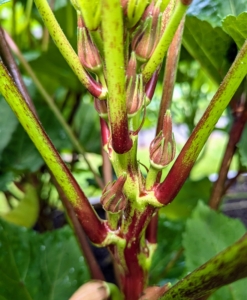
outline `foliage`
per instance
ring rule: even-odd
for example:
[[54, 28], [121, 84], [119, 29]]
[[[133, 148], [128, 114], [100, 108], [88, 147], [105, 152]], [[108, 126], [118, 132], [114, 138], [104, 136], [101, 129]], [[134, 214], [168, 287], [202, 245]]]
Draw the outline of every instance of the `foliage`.
[[[82, 61], [78, 67], [78, 57], [74, 52], [77, 43], [76, 18], [76, 12], [67, 1], [56, 1], [53, 9], [54, 15], [72, 47], [67, 57], [67, 40], [61, 39], [61, 32], [50, 28], [48, 22], [45, 27], [36, 7], [32, 5], [32, 1], [18, 1], [14, 4], [0, 1], [0, 17], [2, 25], [10, 34], [21, 50], [21, 56], [16, 51], [22, 76], [30, 94], [40, 121], [51, 141], [44, 139], [44, 147], [37, 151], [33, 143], [40, 144], [37, 133], [30, 141], [31, 123], [25, 127], [29, 111], [26, 106], [27, 116], [23, 120], [25, 131], [2, 96], [0, 98], [0, 199], [8, 208], [8, 213], [1, 213], [0, 226], [0, 296], [4, 299], [68, 299], [77, 288], [89, 279], [89, 273], [72, 231], [69, 227], [41, 234], [7, 223], [3, 220], [30, 228], [41, 218], [39, 207], [51, 207], [63, 198], [63, 193], [54, 196], [54, 180], [48, 173], [45, 161], [61, 187], [73, 205], [84, 229], [92, 241], [100, 246], [108, 246], [117, 260], [120, 270], [127, 266], [130, 270], [130, 276], [125, 274], [121, 277], [124, 293], [133, 293], [125, 290], [124, 284], [136, 287], [138, 280], [144, 284], [150, 266], [149, 285], [170, 283], [175, 284], [189, 272], [196, 275], [197, 268], [206, 262], [206, 267], [211, 268], [210, 260], [225, 248], [231, 254], [230, 248], [246, 231], [243, 225], [209, 209], [205, 204], [211, 205], [212, 190], [215, 185], [206, 178], [203, 170], [194, 169], [202, 176], [189, 176], [190, 169], [205, 158], [203, 152], [196, 163], [197, 157], [205, 144], [206, 152], [211, 150], [206, 141], [223, 111], [228, 124], [219, 128], [232, 140], [229, 130], [237, 121], [238, 106], [245, 94], [246, 82], [240, 78], [246, 77], [246, 70], [240, 61], [234, 63], [234, 68], [228, 72], [238, 53], [242, 48], [247, 37], [246, 26], [247, 7], [245, 1], [194, 0], [189, 7], [184, 25], [180, 61], [172, 66], [177, 73], [177, 81], [165, 86], [161, 79], [169, 67], [159, 67], [159, 59], [165, 56], [167, 65], [171, 59], [168, 48], [185, 10], [182, 5], [166, 30], [159, 45], [148, 58], [140, 56], [148, 53], [137, 47], [141, 42], [141, 35], [135, 45], [135, 37], [145, 20], [139, 20], [134, 9], [131, 15], [129, 10], [133, 4], [144, 10], [144, 1], [129, 1], [123, 25], [131, 32], [122, 45], [122, 27], [113, 27], [117, 14], [122, 18], [113, 1], [103, 1], [101, 30], [105, 53], [96, 29], [98, 15], [85, 15], [85, 6], [77, 3], [87, 3], [82, 0], [75, 4], [77, 12], [81, 10], [90, 36], [98, 48], [104, 65], [104, 71], [100, 68], [93, 74], [89, 68], [86, 73]], [[159, 183], [159, 172], [163, 166], [141, 160], [137, 162], [137, 135], [145, 115], [144, 127], [153, 127], [160, 116], [164, 86], [174, 91], [171, 109], [174, 122], [185, 125], [189, 139], [178, 155], [173, 165], [166, 167]], [[98, 193], [101, 180], [106, 181], [105, 158], [97, 160], [103, 148], [107, 151], [114, 169], [107, 174], [112, 182], [103, 189], [103, 207], [118, 207], [121, 198], [123, 212], [109, 211], [107, 223], [95, 217], [86, 198], [95, 189]], [[131, 85], [134, 81], [139, 93], [143, 92], [140, 86], [145, 89], [153, 71], [161, 68], [155, 94], [151, 103], [137, 104], [131, 112], [126, 110], [126, 97], [133, 91]], [[245, 278], [215, 292], [209, 299], [244, 299]], [[108, 110], [99, 114], [108, 122], [111, 138], [106, 142], [103, 138], [105, 133], [93, 104], [96, 97], [104, 100], [107, 96]], [[239, 172], [245, 171], [247, 166], [246, 149], [246, 126], [237, 143], [238, 150], [235, 154], [240, 163], [237, 167]], [[144, 234], [152, 215], [162, 206], [159, 215], [159, 226], [157, 251], [155, 238]], [[133, 75], [126, 75], [127, 61], [131, 60], [131, 46], [138, 54], [138, 66]], [[47, 156], [53, 144], [67, 165], [53, 152], [52, 156], [63, 170], [58, 174]], [[168, 139], [170, 147], [174, 147], [172, 138], [163, 127], [161, 145]], [[123, 48], [125, 56], [121, 56], [116, 44]], [[51, 102], [55, 105], [60, 115], [55, 115]], [[82, 147], [79, 152], [73, 136]], [[69, 132], [61, 120], [65, 120], [69, 126]], [[161, 1], [163, 9], [169, 1]], [[9, 94], [16, 92], [12, 84]], [[99, 2], [93, 0], [91, 4], [97, 6]], [[98, 80], [94, 86], [90, 78]], [[217, 93], [213, 96], [222, 81], [223, 83]], [[52, 36], [55, 43], [49, 37], [47, 28]], [[132, 97], [138, 101], [134, 90]], [[13, 98], [21, 99], [20, 93]], [[177, 292], [176, 285], [170, 290]], [[130, 29], [136, 21], [138, 26]], [[180, 40], [176, 46], [179, 53]], [[19, 191], [15, 194], [13, 184]], [[81, 183], [82, 194], [77, 183]], [[125, 197], [130, 204], [126, 206]], [[91, 24], [90, 18], [96, 18]], [[87, 94], [87, 88], [93, 95]], [[78, 203], [83, 203], [83, 210]], [[244, 61], [246, 53], [242, 52]], [[67, 66], [66, 59], [72, 69]], [[243, 116], [243, 126], [246, 121]], [[109, 6], [111, 10], [104, 9]]]
[[0, 286], [0, 295], [2, 299], [45, 299], [68, 299], [77, 288], [89, 278], [88, 271], [84, 260], [71, 229], [67, 226], [63, 228], [49, 233], [39, 234], [34, 231], [12, 225], [0, 220], [0, 230], [1, 250], [0, 263], [1, 267]]
[[[200, 201], [195, 208], [190, 219], [186, 223], [186, 229], [183, 238], [183, 244], [185, 251], [185, 257], [186, 267], [189, 273], [200, 266], [221, 251], [235, 242], [245, 234], [246, 229], [242, 223], [238, 220], [231, 219], [223, 215], [211, 210]], [[247, 278], [220, 289], [212, 296], [208, 299], [214, 300], [219, 299], [243, 299], [245, 296], [245, 287], [247, 282]]]

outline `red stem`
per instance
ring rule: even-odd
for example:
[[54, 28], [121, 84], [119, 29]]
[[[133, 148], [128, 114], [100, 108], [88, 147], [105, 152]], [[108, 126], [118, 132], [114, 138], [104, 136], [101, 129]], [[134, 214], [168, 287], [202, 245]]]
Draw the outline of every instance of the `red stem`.
[[209, 206], [213, 209], [217, 210], [218, 209], [221, 202], [221, 199], [225, 189], [225, 182], [227, 178], [227, 174], [230, 166], [231, 161], [236, 149], [236, 145], [239, 141], [245, 126], [247, 119], [247, 109], [244, 109], [244, 105], [242, 105], [242, 111], [239, 116], [235, 116], [234, 120], [229, 136], [228, 144], [227, 144], [224, 156], [221, 165], [218, 178], [214, 185], [213, 189], [209, 203]]
[[78, 220], [76, 216], [72, 205], [69, 201], [59, 185], [58, 184], [54, 177], [53, 176], [53, 181], [59, 193], [62, 202], [64, 206], [72, 224], [73, 228], [78, 240], [80, 246], [89, 268], [90, 274], [91, 279], [101, 280], [105, 280], [104, 276], [95, 258], [89, 245], [89, 242], [81, 225]]
[[145, 92], [146, 96], [149, 100], [150, 101], [151, 101], [154, 94], [154, 93], [157, 83], [159, 75], [160, 67], [154, 72], [154, 73], [151, 78], [147, 83], [145, 86]]
[[105, 147], [108, 143], [110, 135], [109, 128], [106, 121], [104, 119], [100, 118], [100, 122], [101, 134], [101, 138], [102, 146]]
[[109, 248], [116, 260], [116, 264], [119, 272], [119, 278], [121, 285], [122, 291], [125, 296], [125, 299], [132, 300], [139, 299], [147, 283], [147, 271], [138, 257], [139, 254], [145, 255], [147, 257], [149, 256], [149, 252], [144, 239], [144, 243], [142, 239], [145, 229], [153, 214], [154, 208], [150, 206], [145, 211], [141, 213], [135, 212], [131, 217], [131, 222], [128, 227], [125, 233], [122, 232], [125, 230], [121, 230], [120, 237], [124, 239], [127, 243], [123, 251], [123, 255], [119, 254], [119, 249], [112, 244]]
[[[160, 104], [160, 108], [156, 131], [157, 136], [162, 129], [164, 116], [171, 103], [175, 82], [176, 78], [177, 68], [179, 57], [179, 52], [181, 47], [183, 28], [184, 30], [184, 18], [180, 24], [177, 30], [172, 42], [170, 46], [167, 54], [167, 58], [165, 67], [165, 71], [163, 83], [163, 89], [162, 98]], [[157, 213], [152, 219], [147, 229], [146, 236], [147, 240], [151, 243], [157, 243], [158, 216]], [[151, 81], [153, 77], [149, 80]]]
[[100, 119], [101, 136], [102, 144], [102, 150], [103, 168], [103, 173], [104, 183], [107, 184], [107, 183], [112, 181], [113, 180], [112, 171], [112, 167], [108, 154], [105, 150], [107, 150], [103, 148], [107, 146], [109, 138], [110, 135], [108, 126], [105, 120], [101, 118]]
[[147, 228], [146, 233], [146, 238], [149, 243], [156, 244], [157, 242], [157, 236], [158, 224], [159, 216], [157, 212], [152, 218]]
[[19, 70], [10, 50], [10, 49], [5, 37], [4, 31], [1, 26], [0, 29], [0, 55], [3, 61], [9, 72], [12, 76], [20, 92], [25, 99], [25, 100], [34, 113], [35, 114], [37, 113], [36, 112], [35, 108], [24, 83]]
[[172, 99], [175, 82], [176, 78], [178, 61], [179, 59], [179, 54], [181, 46], [183, 30], [184, 28], [184, 20], [186, 19], [183, 19], [180, 24], [178, 28], [170, 46], [167, 54], [167, 58], [165, 67], [165, 71], [163, 83], [163, 90], [162, 97], [160, 105], [159, 116], [156, 131], [156, 136], [162, 129], [163, 123], [163, 119], [167, 109], [171, 106], [170, 105]]

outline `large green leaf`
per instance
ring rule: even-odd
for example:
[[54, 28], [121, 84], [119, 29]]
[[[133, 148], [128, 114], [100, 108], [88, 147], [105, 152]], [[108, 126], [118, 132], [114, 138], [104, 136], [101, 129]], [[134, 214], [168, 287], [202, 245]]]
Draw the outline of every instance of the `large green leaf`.
[[[17, 172], [23, 171], [27, 170], [33, 172], [37, 171], [42, 165], [44, 163], [43, 160], [30, 139], [27, 134], [23, 129], [21, 125], [17, 123], [17, 128], [13, 133], [7, 129], [10, 123], [9, 129], [11, 126], [12, 118], [10, 113], [9, 120], [4, 116], [0, 122], [1, 128], [3, 128], [4, 135], [2, 139], [9, 143], [4, 148], [2, 152], [2, 158], [0, 161], [0, 168], [5, 172], [12, 170], [17, 170]], [[71, 144], [65, 132], [49, 108], [38, 100], [37, 107], [37, 111], [43, 126], [54, 144], [55, 147], [59, 150], [66, 148], [71, 148]], [[15, 116], [13, 116], [13, 120], [16, 120]]]
[[75, 116], [73, 126], [75, 132], [84, 148], [87, 152], [100, 153], [101, 153], [100, 146], [101, 142], [100, 139], [99, 118], [98, 114], [94, 108], [93, 104], [91, 103], [86, 103], [82, 102]]
[[9, 300], [9, 299], [22, 300], [30, 299], [37, 300], [67, 300], [79, 286], [89, 279], [88, 271], [72, 231], [68, 226], [61, 229], [43, 234], [39, 234], [31, 230], [9, 224], [1, 220], [0, 222], [0, 299]]
[[11, 109], [3, 97], [0, 94], [0, 156], [1, 158], [1, 153], [5, 147], [6, 147], [10, 140], [12, 135], [18, 124], [18, 121]]
[[193, 1], [189, 8], [188, 13], [190, 15], [192, 15], [197, 17], [202, 20], [204, 20], [208, 22], [213, 26], [221, 26], [221, 20], [227, 16], [228, 15], [233, 15], [237, 16], [238, 15], [244, 11], [247, 11], [247, 4], [245, 0], [228, 0], [224, 1], [220, 0], [193, 0]]
[[10, 141], [8, 145], [2, 153], [2, 159], [0, 162], [0, 167], [4, 170], [9, 170], [13, 169], [18, 171], [28, 170], [34, 172], [38, 170], [43, 163], [43, 161], [40, 155], [34, 146], [32, 142], [20, 124], [19, 124], [16, 130], [12, 136]]
[[247, 126], [245, 126], [245, 127], [240, 140], [238, 144], [237, 145], [237, 146], [239, 150], [240, 157], [241, 163], [243, 166], [247, 167]]
[[56, 89], [60, 87], [67, 88], [71, 91], [83, 92], [85, 89], [79, 81], [62, 56], [53, 43], [49, 48], [48, 51], [43, 53], [38, 57], [30, 61], [29, 62], [35, 73], [45, 88], [50, 94], [54, 93]]
[[[183, 237], [183, 244], [185, 251], [186, 266], [188, 271], [192, 271], [232, 244], [245, 234], [246, 230], [243, 224], [238, 220], [229, 218], [212, 210], [207, 206], [201, 202], [199, 202], [192, 215], [191, 219], [187, 220], [186, 226], [186, 230]], [[245, 279], [220, 289], [210, 298], [211, 300], [224, 299], [245, 299], [247, 279]]]
[[42, 124], [46, 132], [57, 150], [67, 149], [71, 149], [72, 147], [71, 143], [66, 133], [57, 119], [54, 115], [52, 111], [50, 110], [46, 104], [40, 102], [36, 105], [38, 113], [38, 114]]
[[227, 17], [223, 19], [222, 24], [223, 30], [231, 36], [234, 40], [240, 49], [247, 38], [247, 25], [246, 27], [247, 21], [247, 12], [244, 12], [237, 16], [237, 17], [232, 15], [228, 16]]
[[205, 202], [209, 199], [211, 187], [212, 185], [208, 178], [204, 178], [197, 181], [187, 180], [186, 182], [172, 203], [168, 205], [161, 209], [160, 213], [166, 215], [170, 219], [188, 218], [193, 210], [197, 204], [199, 199]]
[[[183, 276], [185, 270], [184, 259], [184, 255], [182, 255], [182, 234], [184, 230], [185, 225], [185, 221], [172, 221], [167, 219], [164, 215], [159, 215], [158, 232], [158, 245], [153, 257], [150, 272], [149, 285], [155, 284], [156, 285], [162, 285], [168, 282], [174, 283]], [[166, 269], [167, 265], [174, 259], [174, 264], [170, 269]]]
[[228, 56], [229, 49], [231, 48], [233, 41], [222, 29], [218, 27], [214, 28], [207, 21], [202, 21], [195, 17], [191, 17], [187, 16], [186, 20], [183, 38], [183, 44], [187, 50], [202, 66], [209, 75], [215, 82], [219, 84], [222, 80], [229, 68], [231, 62], [229, 61]]

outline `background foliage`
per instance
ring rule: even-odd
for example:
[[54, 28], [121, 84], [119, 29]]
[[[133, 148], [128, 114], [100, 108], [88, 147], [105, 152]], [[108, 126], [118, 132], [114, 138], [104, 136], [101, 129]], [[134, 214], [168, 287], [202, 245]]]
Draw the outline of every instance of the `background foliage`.
[[[53, 211], [62, 210], [62, 206], [43, 161], [3, 98], [0, 97], [0, 213], [0, 293], [1, 299], [67, 299], [83, 283], [89, 279], [87, 268], [72, 231], [68, 226], [54, 230], [57, 226]], [[209, 174], [217, 172], [224, 146], [232, 120], [229, 108], [215, 130], [222, 133], [219, 138], [214, 140], [214, 145], [209, 141], [192, 172], [190, 177], [172, 204], [161, 210], [159, 224], [159, 244], [153, 260], [150, 276], [150, 284], [173, 283], [237, 240], [246, 230], [242, 224], [210, 210], [206, 205], [210, 196], [212, 184], [208, 178]], [[247, 5], [245, 0], [238, 0], [226, 2], [218, 0], [194, 0], [188, 12], [185, 25], [183, 41], [172, 108], [172, 113], [178, 129], [182, 128], [186, 136], [190, 134], [235, 57], [236, 53], [246, 38]], [[50, 39], [32, 2], [33, 1], [0, 1], [0, 22], [13, 38], [46, 92], [50, 95], [85, 149], [97, 173], [101, 174], [100, 139], [98, 116], [93, 107], [93, 103]], [[68, 164], [88, 196], [98, 196], [100, 191], [82, 157], [77, 154], [64, 130], [46, 103], [34, 79], [17, 59], [24, 79], [43, 125], [49, 136]], [[56, 17], [72, 45], [76, 46], [76, 15], [68, 1], [54, 1], [53, 9]], [[244, 287], [247, 283], [245, 279], [217, 291], [210, 299], [244, 299]], [[239, 143], [232, 169], [239, 170], [247, 170], [247, 137], [246, 129]], [[162, 83], [161, 77], [153, 101], [148, 108], [145, 129], [154, 128], [160, 99]], [[140, 149], [139, 156], [143, 164], [147, 161], [147, 149]], [[178, 152], [185, 140], [179, 140], [179, 130], [174, 134], [178, 141]], [[44, 233], [34, 232], [33, 227]]]

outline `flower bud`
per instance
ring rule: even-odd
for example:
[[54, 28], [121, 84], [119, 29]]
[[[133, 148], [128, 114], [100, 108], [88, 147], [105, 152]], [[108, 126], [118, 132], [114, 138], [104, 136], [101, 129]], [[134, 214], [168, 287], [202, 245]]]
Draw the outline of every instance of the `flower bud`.
[[101, 118], [106, 119], [108, 118], [107, 109], [107, 101], [105, 100], [101, 100], [97, 98], [94, 98], [94, 106], [96, 110]]
[[141, 18], [145, 9], [150, 2], [150, 0], [130, 0], [128, 1], [127, 10], [127, 24], [128, 28], [133, 28], [138, 22]]
[[165, 31], [167, 24], [168, 24], [173, 12], [175, 7], [176, 1], [170, 1], [170, 2], [165, 9], [162, 15], [161, 28], [161, 34]]
[[140, 74], [139, 74], [131, 76], [129, 79], [127, 79], [126, 85], [127, 83], [126, 101], [127, 109], [127, 113], [129, 117], [133, 117], [141, 108], [143, 104], [144, 97], [144, 93], [142, 75]]
[[154, 1], [147, 7], [144, 13], [142, 18], [142, 22], [135, 33], [134, 32], [134, 37], [132, 41], [132, 48], [136, 53], [138, 59], [142, 62], [146, 62], [151, 56], [160, 38], [162, 14], [160, 12], [159, 5], [155, 6]]
[[79, 14], [82, 15], [86, 28], [91, 31], [95, 30], [99, 27], [101, 20], [101, 1], [99, 0], [70, 0], [72, 4]]
[[104, 281], [98, 280], [92, 280], [84, 284], [78, 289], [76, 291], [69, 299], [70, 300], [77, 300], [81, 299], [94, 300], [100, 300], [109, 299], [110, 293], [109, 289], [107, 285]]
[[160, 66], [153, 74], [149, 81], [146, 83], [145, 88], [145, 104], [147, 107], [150, 103], [153, 97], [157, 83], [160, 69]]
[[126, 15], [128, 4], [129, 0], [121, 0], [121, 4], [124, 14]]
[[159, 134], [156, 136], [150, 145], [150, 161], [152, 166], [157, 169], [161, 169], [168, 165], [173, 159], [174, 159], [176, 150], [176, 146], [174, 138], [172, 131], [172, 121], [170, 111], [168, 110], [165, 115], [164, 118], [163, 123], [163, 127]]
[[127, 70], [126, 69], [126, 74], [128, 79], [132, 76], [134, 76], [136, 74], [137, 64], [136, 56], [134, 51], [132, 51], [130, 59], [128, 63]]
[[126, 197], [123, 192], [123, 187], [127, 178], [127, 176], [125, 172], [124, 175], [122, 175], [115, 181], [109, 183], [104, 189], [102, 193], [102, 197], [101, 197], [100, 201], [105, 211], [112, 213], [118, 213], [126, 208], [127, 201]]
[[88, 70], [92, 72], [96, 73], [101, 70], [102, 66], [100, 57], [99, 52], [95, 45], [94, 44], [86, 27], [82, 25], [82, 21], [81, 19], [78, 23], [78, 54], [81, 64]]

